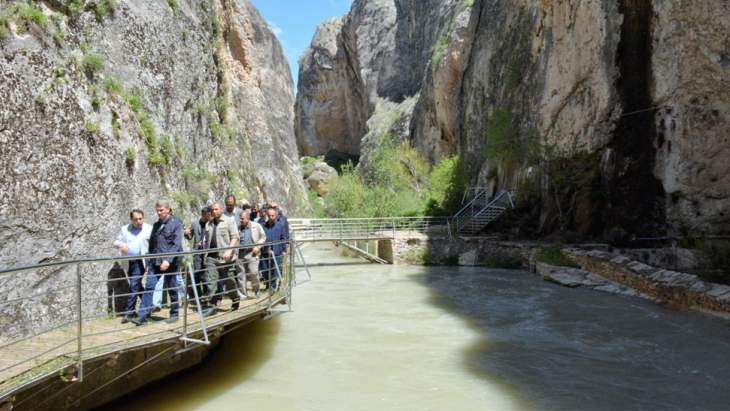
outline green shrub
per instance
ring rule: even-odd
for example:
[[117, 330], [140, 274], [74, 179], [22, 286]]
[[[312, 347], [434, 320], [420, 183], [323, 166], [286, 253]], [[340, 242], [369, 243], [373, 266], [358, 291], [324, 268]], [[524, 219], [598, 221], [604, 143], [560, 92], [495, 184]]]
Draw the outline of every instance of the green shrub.
[[91, 91], [91, 103], [93, 110], [98, 112], [99, 111], [103, 101], [102, 100], [100, 96], [98, 94], [95, 88], [94, 87]]
[[124, 96], [124, 100], [135, 115], [140, 116], [143, 112], [144, 105], [140, 96], [136, 94], [128, 94]]
[[83, 56], [82, 61], [82, 65], [86, 73], [89, 77], [93, 78], [95, 74], [99, 72], [104, 69], [104, 61], [103, 57], [97, 54], [93, 53], [88, 53]]
[[58, 29], [52, 33], [52, 37], [57, 47], [62, 47], [65, 39], [66, 33], [62, 29]]
[[579, 267], [564, 254], [560, 245], [551, 245], [540, 249], [535, 256], [536, 261], [556, 266], [575, 267]]
[[328, 217], [324, 207], [321, 202], [316, 192], [310, 190], [307, 192], [309, 201], [312, 211], [312, 217], [317, 218], [323, 218]]
[[175, 151], [172, 143], [170, 139], [167, 135], [163, 135], [160, 141], [160, 153], [165, 159], [166, 164], [169, 164], [174, 157]]
[[48, 27], [49, 22], [48, 18], [39, 7], [34, 4], [22, 4], [17, 6], [18, 29], [22, 32], [27, 31], [32, 23], [34, 23], [44, 30]]
[[468, 184], [466, 170], [458, 156], [451, 156], [443, 159], [433, 167], [429, 177], [428, 196], [429, 198], [426, 203], [424, 214], [434, 216], [449, 216], [454, 214], [459, 209], [461, 200]]
[[136, 160], [137, 154], [136, 149], [132, 147], [127, 147], [124, 152], [125, 162], [128, 167], [132, 167], [134, 164]]
[[99, 123], [90, 121], [86, 121], [84, 126], [84, 130], [87, 134], [92, 135], [96, 135], [100, 133], [100, 127]]
[[178, 5], [177, 0], [167, 0], [167, 2], [169, 6], [173, 11], [177, 11], [178, 7]]
[[[111, 95], [120, 95], [124, 92], [124, 88], [122, 84], [116, 77], [112, 76], [107, 76], [104, 80], [103, 85], [106, 92]], [[141, 100], [140, 103], [141, 105]]]
[[0, 19], [0, 41], [4, 40], [10, 37], [11, 33], [9, 26], [4, 22]]
[[85, 5], [85, 0], [65, 0], [65, 10], [66, 14], [73, 18], [77, 17], [79, 15], [83, 12]]
[[153, 150], [148, 153], [148, 158], [147, 156], [148, 163], [152, 166], [159, 166], [159, 167], [163, 166], [167, 164], [166, 158], [157, 150]]
[[140, 121], [140, 130], [148, 146], [149, 147], [158, 145], [156, 130], [154, 125], [150, 119], [145, 115]]
[[446, 54], [447, 48], [449, 43], [448, 34], [444, 33], [439, 39], [435, 45], [433, 51], [431, 59], [431, 65], [434, 69], [438, 67], [442, 61]]

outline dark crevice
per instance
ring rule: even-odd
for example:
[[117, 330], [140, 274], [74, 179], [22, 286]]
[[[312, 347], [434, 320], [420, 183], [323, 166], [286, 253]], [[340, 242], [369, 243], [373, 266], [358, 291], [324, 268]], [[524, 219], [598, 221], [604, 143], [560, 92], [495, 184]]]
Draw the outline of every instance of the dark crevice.
[[617, 54], [617, 66], [619, 70], [619, 78], [616, 85], [624, 114], [619, 120], [610, 146], [613, 159], [608, 170], [609, 200], [604, 221], [606, 230], [617, 227], [635, 235], [658, 235], [664, 225], [663, 188], [653, 173], [656, 151], [657, 130], [655, 120], [655, 111], [647, 109], [654, 105], [652, 97], [652, 54], [653, 0], [618, 0], [623, 20]]

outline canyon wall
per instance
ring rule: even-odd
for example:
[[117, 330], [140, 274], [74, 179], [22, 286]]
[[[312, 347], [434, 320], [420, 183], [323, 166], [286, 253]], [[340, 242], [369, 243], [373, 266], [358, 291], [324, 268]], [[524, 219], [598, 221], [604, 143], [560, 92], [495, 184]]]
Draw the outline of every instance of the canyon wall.
[[[342, 144], [338, 148], [367, 158], [367, 148], [374, 129], [409, 140], [431, 162], [458, 153], [471, 185], [513, 189], [532, 205], [535, 233], [574, 232], [587, 238], [616, 235], [650, 236], [673, 235], [721, 235], [730, 233], [730, 177], [727, 164], [730, 159], [730, 94], [726, 91], [730, 73], [730, 5], [723, 1], [689, 2], [621, 0], [489, 0], [455, 1], [356, 0], [339, 31], [332, 29], [332, 37], [348, 35], [351, 53], [348, 59], [334, 59], [331, 65], [333, 71], [354, 73], [348, 89], [365, 90], [367, 104], [352, 99], [330, 106], [327, 90], [318, 95], [324, 119], [328, 110], [354, 105], [362, 107], [369, 120], [345, 134], [352, 145]], [[321, 84], [311, 74], [322, 74], [316, 66], [302, 66], [297, 107], [305, 106], [309, 93]], [[297, 129], [298, 141], [307, 140], [319, 148], [330, 148], [331, 136], [310, 130]], [[311, 112], [297, 110], [297, 122], [315, 120]], [[394, 117], [407, 122], [405, 130]], [[412, 98], [416, 104], [403, 105]]]
[[[241, 200], [255, 201], [276, 200], [297, 211], [306, 200], [293, 130], [294, 104], [293, 82], [279, 42], [248, 0], [176, 1], [123, 0], [114, 2], [37, 1], [29, 5], [24, 2], [1, 1], [0, 42], [0, 192], [0, 267], [5, 268], [91, 256], [115, 255], [111, 243], [133, 207], [143, 209], [150, 224], [157, 219], [152, 208], [157, 197], [172, 197], [175, 213], [189, 223], [198, 213], [199, 207], [232, 192]], [[1, 310], [0, 330], [21, 330], [31, 318], [36, 328], [72, 315], [75, 268], [59, 267], [0, 278], [0, 294], [9, 299], [34, 293], [37, 297]], [[85, 308], [92, 314], [106, 313], [106, 280], [109, 264], [87, 264], [82, 267]]]

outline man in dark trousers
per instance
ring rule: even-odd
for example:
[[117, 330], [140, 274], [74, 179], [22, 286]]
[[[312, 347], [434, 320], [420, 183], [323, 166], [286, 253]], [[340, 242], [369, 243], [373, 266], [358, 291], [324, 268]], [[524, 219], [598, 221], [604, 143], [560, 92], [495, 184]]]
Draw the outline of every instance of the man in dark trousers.
[[288, 240], [289, 236], [285, 226], [278, 218], [278, 211], [275, 207], [271, 206], [267, 209], [267, 220], [263, 227], [266, 235], [267, 243], [277, 242], [275, 244], [267, 245], [263, 250], [261, 258], [267, 289], [273, 294], [278, 288], [278, 282], [280, 279], [282, 267], [281, 268], [282, 256], [288, 255], [288, 243], [284, 242]]
[[[153, 257], [148, 260], [148, 271], [145, 289], [138, 315], [133, 321], [137, 325], [142, 325], [148, 322], [152, 307], [152, 295], [158, 280], [163, 280], [163, 288], [169, 291], [170, 307], [170, 316], [167, 322], [172, 323], [178, 321], [178, 290], [180, 286], [177, 281], [181, 257]], [[157, 254], [182, 252], [183, 226], [182, 222], [172, 214], [169, 200], [158, 200], [155, 207], [159, 220], [153, 225], [149, 245], [149, 254]]]
[[[191, 227], [185, 229], [185, 238], [193, 241], [192, 250], [200, 250], [205, 249], [205, 228], [207, 223], [211, 218], [212, 210], [210, 206], [206, 206], [201, 209], [201, 216], [199, 220], [192, 223]], [[195, 275], [195, 283], [198, 284], [198, 295], [200, 296], [204, 294], [205, 290], [202, 284], [203, 283], [205, 266], [204, 263], [205, 254], [196, 254], [193, 258], [194, 271]], [[192, 288], [188, 289], [192, 294]]]

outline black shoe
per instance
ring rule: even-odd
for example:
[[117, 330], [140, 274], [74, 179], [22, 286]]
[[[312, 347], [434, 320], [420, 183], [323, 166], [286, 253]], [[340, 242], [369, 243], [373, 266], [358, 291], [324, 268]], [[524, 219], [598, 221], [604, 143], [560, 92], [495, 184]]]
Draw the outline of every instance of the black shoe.
[[125, 324], [129, 322], [133, 321], [133, 317], [131, 316], [125, 315], [120, 323]]
[[165, 322], [169, 324], [175, 323], [179, 320], [179, 316], [177, 315], [173, 315], [175, 316], [170, 316]]
[[202, 314], [203, 317], [208, 317], [213, 315], [217, 313], [217, 311], [216, 307], [211, 307], [203, 309]]
[[240, 303], [239, 301], [236, 301], [232, 303], [231, 307], [231, 311], [235, 311], [239, 309]]
[[156, 313], [161, 311], [161, 307], [156, 307], [158, 306], [154, 307], [152, 310], [152, 313]]
[[131, 318], [131, 322], [135, 324], [136, 326], [140, 326], [148, 324], [148, 322], [147, 318], [140, 317], [136, 317], [132, 319]]

